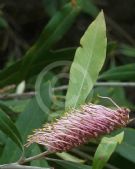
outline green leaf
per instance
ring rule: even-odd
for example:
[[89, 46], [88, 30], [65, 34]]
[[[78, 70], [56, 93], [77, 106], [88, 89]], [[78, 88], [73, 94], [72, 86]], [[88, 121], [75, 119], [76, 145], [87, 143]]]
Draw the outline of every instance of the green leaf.
[[7, 135], [5, 135], [1, 130], [0, 132], [0, 158], [1, 158], [5, 145], [7, 139]]
[[114, 153], [116, 154], [113, 154], [113, 155], [109, 161], [109, 164], [107, 166], [109, 167], [110, 163], [111, 165], [111, 166], [110, 169], [111, 167], [115, 169], [115, 168], [118, 169], [134, 169], [135, 165], [135, 164], [123, 157], [118, 154]]
[[135, 48], [124, 44], [122, 45], [121, 46], [119, 50], [120, 53], [127, 56], [134, 57], [135, 57]]
[[14, 117], [16, 122], [16, 119], [19, 115], [20, 113], [24, 111], [24, 110], [27, 106], [29, 102], [31, 99], [32, 98], [25, 98], [27, 99], [24, 99], [20, 100], [22, 99], [17, 99], [7, 100], [3, 101], [9, 108], [10, 106], [10, 110], [11, 108], [13, 112], [14, 110], [14, 116], [12, 112], [8, 113], [7, 111], [5, 112], [9, 114], [10, 117], [11, 115], [13, 119]]
[[104, 137], [101, 141], [95, 153], [93, 161], [93, 165], [92, 169], [102, 169], [105, 165], [109, 159], [112, 154], [115, 150], [118, 143], [120, 144], [122, 141], [124, 136], [124, 132], [121, 132], [121, 133], [113, 137], [107, 138], [109, 137]]
[[40, 49], [44, 48], [45, 50], [48, 49], [55, 43], [62, 38], [62, 37], [67, 31], [70, 27], [79, 13], [80, 11], [80, 9], [72, 6], [70, 2], [69, 4], [67, 4], [59, 11], [55, 14], [55, 15], [49, 22], [45, 27], [40, 36], [38, 40], [34, 46], [36, 49], [37, 51], [38, 47]]
[[47, 160], [52, 161], [58, 164], [64, 168], [62, 169], [92, 169], [91, 166], [80, 164], [69, 161], [64, 160], [52, 159], [48, 158], [50, 159], [47, 158]]
[[[41, 127], [44, 122], [47, 121], [48, 117], [48, 112], [41, 110], [41, 108], [39, 104], [39, 102], [37, 102], [36, 98], [33, 98], [29, 103], [24, 111], [24, 112], [21, 113], [16, 123], [16, 125], [18, 128], [22, 136], [23, 142], [26, 143], [27, 136], [32, 133], [32, 130], [37, 128]], [[6, 144], [2, 157], [0, 158], [0, 162], [2, 163], [6, 163], [13, 162], [19, 159], [21, 155], [20, 151], [19, 150], [16, 146], [17, 145], [13, 144], [10, 140], [7, 140]], [[44, 103], [48, 108], [48, 111], [51, 104], [50, 98], [49, 96], [50, 92], [49, 87], [49, 83], [45, 83], [47, 84], [41, 84], [41, 86], [40, 91], [36, 91], [40, 93]], [[29, 148], [26, 152], [30, 157], [31, 155], [31, 148]], [[11, 155], [12, 153], [12, 157]]]
[[1, 16], [0, 17], [0, 29], [3, 29], [8, 27], [8, 24], [6, 20]]
[[80, 159], [77, 157], [65, 152], [61, 152], [63, 153], [56, 153], [57, 156], [64, 160], [73, 162], [78, 163], [84, 163], [85, 161], [81, 159]]
[[117, 148], [117, 150], [118, 154], [119, 154], [129, 160], [135, 163], [135, 156], [134, 158], [135, 154], [135, 146], [128, 144], [124, 142], [122, 145]]
[[57, 1], [49, 0], [42, 0], [43, 6], [44, 7], [47, 14], [51, 17], [56, 14], [56, 13], [58, 9], [58, 2]]
[[[37, 159], [39, 160], [35, 160], [31, 161], [31, 166], [36, 166], [43, 167], [49, 167], [48, 163], [47, 163], [46, 159]], [[31, 150], [31, 154], [36, 155], [41, 153], [41, 151], [38, 145], [34, 145], [32, 149]], [[32, 168], [33, 168], [34, 167], [32, 167]]]
[[94, 17], [96, 17], [99, 12], [99, 10], [96, 6], [96, 4], [95, 6], [92, 0], [84, 0], [86, 1], [82, 0], [77, 0], [78, 5], [81, 9], [82, 11]]
[[134, 129], [126, 128], [124, 130], [125, 134], [124, 139], [122, 143], [123, 144], [118, 145], [117, 150], [116, 148], [116, 152], [122, 156], [123, 157], [135, 163], [135, 157], [134, 159], [135, 151], [135, 131]]
[[[44, 29], [41, 34], [39, 38], [35, 44], [28, 50], [24, 57], [25, 57], [24, 61], [22, 64], [20, 71], [23, 72], [23, 77], [27, 77], [26, 76], [30, 69], [31, 65], [34, 61], [35, 59], [39, 57], [39, 55], [45, 55], [45, 52], [49, 49], [50, 49], [52, 45], [56, 43], [57, 41], [61, 39], [64, 34], [65, 34], [72, 24], [79, 12], [80, 11], [79, 8], [75, 7], [77, 8], [73, 7], [70, 3], [63, 7], [61, 11], [57, 12], [53, 18], [50, 21]], [[25, 66], [28, 69], [24, 69]]]
[[14, 84], [14, 83], [16, 84], [22, 81], [19, 79], [21, 78], [20, 76], [20, 72], [15, 70], [21, 69], [20, 68], [21, 66], [21, 61], [17, 61], [17, 62], [10, 66], [6, 68], [1, 71], [0, 72], [0, 87], [4, 87], [6, 85]]
[[135, 80], [135, 64], [133, 63], [134, 64], [129, 64], [121, 66], [116, 67], [109, 70], [103, 73], [99, 76], [99, 79], [106, 80], [123, 80], [128, 81], [132, 80], [131, 81]]
[[[21, 66], [23, 65], [22, 63], [26, 61], [27, 63], [27, 57], [22, 59], [23, 60], [18, 61], [12, 65], [2, 71], [0, 71], [0, 87], [4, 87], [5, 85], [16, 84], [20, 83], [24, 78], [26, 80], [37, 74], [47, 65], [51, 63], [56, 61], [63, 60], [65, 57], [67, 61], [68, 60], [72, 60], [75, 50], [74, 48], [66, 48], [68, 49], [63, 49], [51, 52], [47, 51], [42, 53], [35, 59], [31, 65], [30, 69], [27, 73], [27, 76], [25, 77], [22, 77], [22, 74], [21, 69], [23, 69], [25, 68]], [[19, 71], [16, 71], [17, 70]]]
[[72, 55], [68, 53], [65, 55], [69, 55], [67, 57], [59, 53], [58, 54], [57, 52], [56, 57], [54, 52], [49, 52], [48, 49], [59, 40], [60, 40], [70, 27], [79, 13], [80, 10], [77, 6], [76, 8], [71, 5], [72, 4], [68, 4], [63, 7], [61, 11], [58, 11], [45, 27], [36, 43], [27, 51], [22, 60], [17, 62], [13, 65], [6, 69], [0, 72], [0, 87], [11, 84], [17, 84], [23, 80], [25, 80], [29, 78], [31, 74], [38, 73], [47, 65], [52, 62], [66, 58], [66, 60], [70, 58], [72, 59]]
[[0, 101], [0, 109], [4, 111], [10, 118], [13, 122], [15, 121], [18, 114], [10, 108], [9, 107], [5, 102]]
[[23, 148], [22, 139], [18, 130], [16, 126], [15, 125], [5, 113], [1, 110], [0, 111], [0, 130], [10, 138], [21, 150], [23, 153]]
[[74, 108], [84, 103], [88, 95], [97, 79], [99, 72], [101, 69], [103, 65], [105, 59], [106, 51], [106, 42], [107, 44], [106, 36], [106, 29], [104, 17], [103, 12], [101, 12], [95, 20], [88, 28], [83, 36], [80, 41], [81, 47], [77, 48], [74, 60], [70, 70], [70, 78], [69, 85], [66, 97], [66, 108], [74, 107]]

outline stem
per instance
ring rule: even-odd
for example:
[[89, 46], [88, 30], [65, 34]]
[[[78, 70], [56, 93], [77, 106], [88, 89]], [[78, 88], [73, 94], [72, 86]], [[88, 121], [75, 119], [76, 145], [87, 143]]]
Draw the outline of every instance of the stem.
[[20, 165], [34, 160], [37, 160], [44, 157], [45, 156], [49, 154], [51, 154], [51, 152], [47, 151], [44, 152], [39, 154], [28, 158], [22, 158], [18, 161], [18, 165], [19, 163]]
[[[17, 99], [23, 99], [30, 98], [35, 96], [36, 92], [32, 91], [33, 92], [28, 92], [20, 94], [14, 94], [16, 93], [8, 94], [0, 94], [0, 99], [2, 100]], [[100, 86], [109, 87], [113, 86], [114, 87], [135, 87], [135, 82], [98, 82], [94, 85], [96, 86]], [[64, 86], [56, 87], [57, 88], [52, 88], [53, 91], [56, 91], [67, 90], [68, 86], [69, 85], [62, 85]]]
[[135, 82], [98, 82], [94, 85], [97, 86], [107, 86], [120, 87], [135, 87]]
[[34, 96], [35, 96], [35, 92], [25, 92], [27, 93], [18, 94], [14, 93], [10, 94], [4, 94], [0, 95], [0, 99], [4, 100], [17, 99], [23, 99], [30, 98]]

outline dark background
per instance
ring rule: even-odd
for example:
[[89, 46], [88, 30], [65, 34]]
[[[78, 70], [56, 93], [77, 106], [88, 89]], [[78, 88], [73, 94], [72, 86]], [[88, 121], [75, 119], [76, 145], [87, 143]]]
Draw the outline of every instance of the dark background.
[[[44, 26], [49, 20], [52, 15], [55, 15], [55, 12], [60, 9], [66, 1], [58, 0], [53, 0], [52, 2], [55, 7], [51, 12], [46, 4], [52, 4], [46, 0], [28, 0], [30, 1], [24, 0], [0, 0], [0, 9], [1, 15], [8, 23], [10, 28], [1, 30], [0, 31], [0, 68], [2, 69], [9, 60], [14, 60], [18, 59], [23, 56], [24, 52], [28, 49], [29, 46], [35, 42], [40, 33]], [[120, 43], [125, 43], [131, 45], [135, 45], [135, 0], [129, 0], [131, 1], [124, 0], [120, 0], [116, 1], [112, 0], [93, 0], [94, 4], [100, 9], [103, 9], [107, 17], [107, 25], [108, 35], [109, 39], [116, 41]], [[93, 18], [85, 14], [81, 14], [77, 19], [72, 27], [62, 40], [55, 47], [60, 48], [67, 46], [77, 46], [80, 38], [89, 24]]]

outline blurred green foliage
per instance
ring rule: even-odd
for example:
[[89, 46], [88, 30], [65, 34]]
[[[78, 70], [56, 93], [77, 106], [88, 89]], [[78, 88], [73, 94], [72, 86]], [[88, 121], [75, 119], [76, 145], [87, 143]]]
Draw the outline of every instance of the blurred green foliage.
[[[65, 98], [67, 103], [68, 99], [74, 96], [74, 92], [79, 91], [78, 95], [78, 99], [73, 102], [85, 103], [85, 100], [111, 107], [112, 107], [108, 101], [97, 98], [97, 95], [108, 96], [115, 100], [119, 106], [128, 107], [134, 112], [135, 110], [134, 100], [135, 78], [135, 41], [132, 34], [127, 31], [116, 21], [109, 17], [106, 8], [106, 1], [104, 3], [92, 0], [61, 0], [21, 1], [0, 0], [0, 65], [0, 130], [0, 162], [1, 164], [14, 162], [18, 160], [23, 153], [23, 146], [26, 142], [27, 135], [31, 133], [33, 129], [41, 127], [45, 123], [54, 119], [54, 117], [59, 117], [64, 112], [65, 102]], [[71, 151], [64, 159], [56, 154], [52, 155], [45, 159], [32, 162], [28, 165], [42, 167], [49, 167], [53, 166], [59, 169], [87, 169], [92, 167], [94, 154], [98, 145], [101, 147], [100, 150], [104, 151], [104, 147], [101, 146], [102, 142], [99, 144], [99, 141], [93, 142], [91, 141], [87, 146], [79, 147], [77, 152]], [[111, 151], [107, 150], [107, 158], [94, 169], [102, 168], [104, 164], [106, 168], [133, 169], [135, 166], [135, 131], [133, 122], [132, 128], [124, 128], [125, 133], [123, 142], [116, 149], [117, 141]], [[97, 15], [102, 7], [105, 14], [107, 29], [107, 35], [108, 39], [106, 60], [103, 67], [104, 55], [100, 58], [104, 50], [102, 46], [106, 46], [104, 42], [105, 34], [103, 34], [104, 29], [102, 19], [98, 24], [98, 36], [95, 42], [93, 39], [96, 28], [82, 40], [81, 47], [86, 46], [86, 51], [75, 55], [76, 46], [79, 46], [79, 40], [89, 24]], [[82, 76], [72, 68], [70, 72], [70, 66], [72, 62], [75, 64], [79, 62], [86, 72], [84, 79], [86, 83], [81, 83]], [[44, 151], [44, 148], [37, 145], [32, 145], [29, 149], [24, 152], [27, 157], [35, 155]], [[66, 91], [68, 83], [68, 77], [69, 71], [72, 78], [76, 77], [78, 81], [78, 87], [69, 82], [68, 97]], [[17, 95], [17, 88], [23, 80], [25, 82], [24, 91]], [[93, 85], [95, 81], [113, 84], [109, 86], [103, 85]], [[54, 68], [52, 63], [57, 63], [63, 61], [67, 63]], [[93, 49], [95, 57], [88, 55]], [[85, 163], [78, 164], [78, 158]], [[92, 83], [87, 79], [89, 75], [92, 79]], [[90, 42], [94, 45], [89, 48]], [[102, 66], [102, 69], [98, 77], [97, 76]], [[73, 103], [67, 106], [72, 108]], [[97, 160], [93, 165], [99, 164]], [[48, 73], [46, 68], [50, 69]], [[108, 157], [113, 153], [110, 159]], [[116, 82], [116, 86], [112, 85]], [[91, 85], [87, 87], [87, 83]], [[117, 130], [116, 134], [120, 133]], [[85, 66], [90, 63], [88, 67]], [[52, 67], [49, 67], [50, 63]]]

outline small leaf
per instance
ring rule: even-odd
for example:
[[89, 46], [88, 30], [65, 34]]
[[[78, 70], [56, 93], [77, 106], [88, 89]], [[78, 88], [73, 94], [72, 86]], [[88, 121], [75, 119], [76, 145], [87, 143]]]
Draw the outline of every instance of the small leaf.
[[26, 82], [24, 81], [23, 81], [19, 84], [18, 85], [16, 89], [16, 94], [22, 94], [24, 91], [26, 86]]
[[101, 69], [103, 65], [105, 59], [106, 51], [106, 42], [107, 44], [106, 35], [106, 29], [104, 17], [103, 12], [101, 12], [95, 20], [88, 28], [80, 41], [81, 47], [77, 48], [74, 60], [70, 70], [70, 78], [69, 85], [66, 97], [66, 108], [74, 107], [74, 108], [84, 103], [87, 97], [98, 77], [99, 72]]
[[58, 156], [64, 160], [73, 162], [78, 163], [84, 163], [85, 161], [81, 159], [80, 159], [77, 157], [65, 152], [61, 152], [63, 153], [56, 153], [57, 155]]
[[4, 133], [10, 137], [10, 140], [11, 138], [13, 142], [14, 140], [14, 143], [18, 145], [18, 146], [23, 152], [23, 147], [22, 140], [20, 134], [18, 130], [14, 124], [6, 114], [1, 110], [0, 111], [0, 130]]
[[112, 154], [115, 150], [118, 143], [120, 144], [122, 141], [124, 136], [124, 132], [121, 132], [121, 133], [113, 137], [104, 137], [101, 141], [95, 153], [93, 161], [93, 165], [92, 169], [102, 169], [105, 165], [109, 159]]

